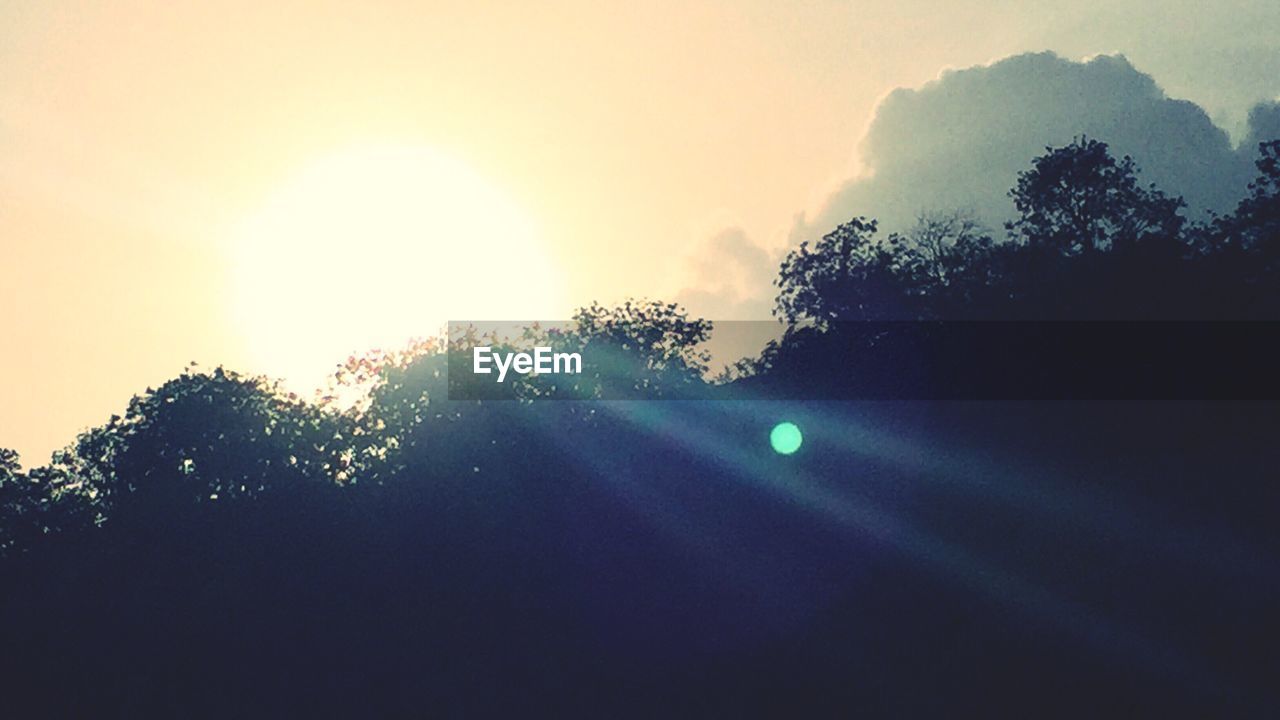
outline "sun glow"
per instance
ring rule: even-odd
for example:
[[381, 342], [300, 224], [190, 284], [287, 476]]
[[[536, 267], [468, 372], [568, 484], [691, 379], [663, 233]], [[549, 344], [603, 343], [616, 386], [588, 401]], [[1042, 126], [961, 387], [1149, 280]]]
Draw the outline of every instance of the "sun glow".
[[254, 370], [282, 378], [298, 389], [314, 389], [350, 353], [402, 347], [409, 339], [437, 334], [448, 320], [551, 319], [563, 316], [561, 278], [530, 217], [503, 193], [460, 160], [428, 147], [389, 146], [354, 150], [333, 155], [305, 168], [270, 197], [237, 230], [233, 239], [233, 318], [244, 338]]

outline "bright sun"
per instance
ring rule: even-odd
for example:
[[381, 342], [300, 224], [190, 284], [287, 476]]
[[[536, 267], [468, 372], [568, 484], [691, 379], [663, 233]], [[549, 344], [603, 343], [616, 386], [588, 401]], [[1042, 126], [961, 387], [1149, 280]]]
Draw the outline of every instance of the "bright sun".
[[318, 387], [337, 364], [354, 352], [402, 347], [410, 338], [434, 335], [449, 320], [551, 320], [563, 316], [561, 278], [530, 218], [513, 201], [460, 160], [427, 147], [386, 146], [347, 151], [310, 164], [266, 200], [262, 207], [239, 227], [233, 239], [233, 318], [248, 347], [255, 370], [284, 379], [299, 390]]

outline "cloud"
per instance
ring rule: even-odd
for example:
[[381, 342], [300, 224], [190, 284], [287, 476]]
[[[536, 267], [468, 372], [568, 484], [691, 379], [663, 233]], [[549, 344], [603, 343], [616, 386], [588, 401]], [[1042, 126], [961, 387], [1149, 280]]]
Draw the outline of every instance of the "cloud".
[[769, 318], [772, 301], [771, 283], [777, 271], [779, 259], [754, 242], [741, 227], [729, 227], [720, 230], [708, 238], [689, 258], [690, 281], [688, 286], [678, 294], [677, 300], [699, 316], [720, 320], [757, 320]]
[[[1246, 192], [1259, 140], [1280, 138], [1280, 102], [1261, 103], [1251, 111], [1245, 139], [1238, 149], [1198, 104], [1168, 97], [1152, 77], [1135, 69], [1125, 57], [1102, 55], [1078, 63], [1047, 52], [1013, 56], [985, 66], [945, 72], [938, 79], [916, 89], [895, 89], [880, 102], [864, 136], [856, 145], [859, 174], [838, 183], [814, 213], [799, 213], [789, 233], [790, 244], [816, 239], [858, 214], [877, 218], [886, 231], [907, 228], [922, 211], [968, 210], [997, 234], [1014, 209], [1007, 193], [1023, 170], [1049, 146], [1062, 146], [1081, 134], [1109, 143], [1115, 156], [1131, 155], [1141, 169], [1140, 179], [1187, 200], [1191, 217], [1205, 217], [1208, 211], [1229, 212]], [[693, 283], [679, 296], [691, 310], [706, 317], [767, 317], [779, 258], [766, 252], [737, 227], [717, 232], [692, 258]]]
[[1142, 180], [1186, 199], [1192, 216], [1229, 210], [1242, 195], [1252, 173], [1252, 148], [1234, 149], [1226, 132], [1214, 124], [1203, 109], [1192, 102], [1169, 98], [1150, 76], [1137, 70], [1122, 56], [1098, 56], [1083, 62], [1069, 61], [1049, 52], [1013, 56], [990, 65], [949, 72], [918, 89], [897, 89], [883, 99], [856, 151], [865, 172], [838, 185], [813, 216], [802, 216], [791, 232], [792, 240], [817, 237], [856, 214], [874, 216], [888, 229], [904, 228], [920, 211], [965, 208], [996, 228], [1013, 213], [1007, 193], [1017, 177], [1048, 146], [1061, 146], [1082, 134], [1108, 143], [1115, 155], [1131, 155], [1140, 167]]
[[692, 315], [715, 321], [711, 340], [702, 348], [711, 353], [710, 367], [713, 375], [738, 359], [757, 355], [767, 342], [780, 337], [783, 327], [771, 314], [774, 295], [772, 284], [781, 259], [754, 242], [742, 228], [730, 225], [709, 236], [688, 259], [690, 283], [676, 298]]
[[1241, 152], [1252, 157], [1256, 152], [1258, 144], [1265, 141], [1280, 139], [1280, 101], [1260, 103], [1253, 108], [1249, 114], [1248, 123], [1248, 132], [1241, 146]]

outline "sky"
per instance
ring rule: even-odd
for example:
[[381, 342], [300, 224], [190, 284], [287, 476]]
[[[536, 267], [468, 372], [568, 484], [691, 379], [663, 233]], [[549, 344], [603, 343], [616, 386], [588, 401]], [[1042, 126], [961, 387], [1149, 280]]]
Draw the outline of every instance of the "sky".
[[[710, 318], [767, 314], [771, 271], [789, 243], [819, 234], [854, 212], [901, 218], [921, 208], [893, 202], [906, 191], [998, 216], [997, 193], [1040, 147], [1081, 124], [1109, 134], [1157, 179], [1214, 207], [1211, 190], [1247, 181], [1247, 139], [1278, 116], [1265, 103], [1280, 98], [1280, 4], [1273, 2], [919, 2], [905, 1], [561, 3], [87, 2], [40, 1], [0, 3], [0, 446], [15, 447], [30, 466], [126, 406], [130, 395], [175, 376], [191, 361], [288, 376], [305, 385], [347, 353], [429, 332], [442, 321], [567, 314], [572, 306], [633, 296], [679, 298]], [[1186, 152], [1155, 153], [1152, 138], [1186, 139]], [[1207, 191], [1193, 176], [1212, 166]]]

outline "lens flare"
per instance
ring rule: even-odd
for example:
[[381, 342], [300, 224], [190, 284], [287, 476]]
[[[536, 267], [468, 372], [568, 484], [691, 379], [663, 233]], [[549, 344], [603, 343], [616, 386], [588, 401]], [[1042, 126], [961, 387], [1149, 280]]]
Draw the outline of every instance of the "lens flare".
[[783, 422], [776, 425], [770, 433], [770, 442], [774, 451], [782, 455], [791, 455], [798, 451], [803, 441], [802, 434], [798, 426], [790, 422]]

